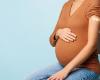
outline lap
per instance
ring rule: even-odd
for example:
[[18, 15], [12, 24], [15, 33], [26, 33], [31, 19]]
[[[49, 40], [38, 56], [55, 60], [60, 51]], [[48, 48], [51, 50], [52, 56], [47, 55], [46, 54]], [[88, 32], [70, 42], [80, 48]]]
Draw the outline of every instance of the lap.
[[79, 68], [77, 69], [72, 71], [68, 76], [68, 78], [67, 76], [65, 80], [97, 80], [98, 74], [97, 74], [94, 72], [86, 68]]
[[[34, 72], [29, 78], [29, 79], [26, 80], [46, 80], [53, 74], [59, 71], [65, 67], [61, 66], [61, 64], [57, 63], [53, 65], [50, 65], [44, 68]], [[96, 80], [94, 79], [98, 80], [96, 79], [98, 76], [98, 75], [92, 71], [86, 68], [76, 68], [74, 69], [70, 72], [70, 74], [64, 79], [67, 80]]]

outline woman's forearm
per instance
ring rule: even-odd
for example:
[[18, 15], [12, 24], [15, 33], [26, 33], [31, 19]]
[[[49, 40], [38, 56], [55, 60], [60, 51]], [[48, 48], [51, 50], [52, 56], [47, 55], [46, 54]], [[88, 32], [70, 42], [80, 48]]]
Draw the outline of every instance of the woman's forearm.
[[91, 16], [91, 18], [89, 18], [89, 22], [88, 33], [88, 39], [87, 43], [84, 47], [72, 60], [72, 61], [69, 62], [65, 67], [66, 71], [70, 72], [72, 69], [80, 65], [88, 59], [93, 53], [96, 48], [96, 44], [98, 39], [98, 34], [100, 26], [100, 18], [96, 16]]
[[68, 72], [70, 72], [73, 68], [77, 67], [89, 58], [89, 57], [93, 52], [95, 50], [95, 46], [92, 46], [88, 44], [74, 57], [67, 65], [66, 65], [64, 69]]

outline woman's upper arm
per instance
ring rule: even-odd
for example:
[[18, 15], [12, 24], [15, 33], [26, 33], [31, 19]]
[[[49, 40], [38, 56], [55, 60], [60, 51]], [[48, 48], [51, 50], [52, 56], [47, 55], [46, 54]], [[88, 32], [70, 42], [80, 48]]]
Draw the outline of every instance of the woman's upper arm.
[[89, 19], [88, 33], [88, 44], [92, 46], [95, 46], [97, 42], [98, 38], [98, 36], [100, 28], [100, 17], [96, 16], [97, 15], [92, 15]]
[[90, 3], [86, 11], [86, 17], [87, 17], [89, 21], [88, 26], [88, 44], [94, 46], [96, 44], [98, 36], [98, 34], [100, 27], [100, 0], [90, 0]]

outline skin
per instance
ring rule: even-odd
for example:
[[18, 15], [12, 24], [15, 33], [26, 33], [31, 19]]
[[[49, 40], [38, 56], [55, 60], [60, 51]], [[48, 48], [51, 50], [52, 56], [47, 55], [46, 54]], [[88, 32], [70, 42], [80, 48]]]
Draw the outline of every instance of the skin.
[[65, 28], [63, 29], [58, 29], [57, 33], [56, 31], [56, 36], [59, 36], [63, 41], [67, 42], [71, 42], [75, 41], [77, 36], [72, 32], [70, 28]]
[[[72, 61], [71, 61], [61, 70], [49, 77], [47, 80], [62, 80], [66, 77], [68, 76], [68, 75], [71, 71], [73, 69], [84, 62], [85, 61], [90, 57], [91, 54], [92, 56], [92, 52], [95, 50], [98, 36], [100, 25], [100, 17], [96, 16], [97, 15], [92, 15], [89, 19], [88, 34], [88, 39], [87, 43], [84, 48], [80, 51], [78, 55], [73, 58]], [[76, 35], [73, 33], [72, 32], [69, 28], [64, 28], [66, 29], [60, 29], [58, 30], [56, 35], [58, 36], [63, 40], [67, 42], [72, 41], [73, 40], [74, 42]]]

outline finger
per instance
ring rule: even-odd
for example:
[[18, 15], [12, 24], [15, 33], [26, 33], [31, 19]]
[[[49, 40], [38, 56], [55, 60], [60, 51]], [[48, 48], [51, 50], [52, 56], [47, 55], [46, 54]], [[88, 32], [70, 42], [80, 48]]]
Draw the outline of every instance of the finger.
[[50, 79], [51, 80], [56, 80], [57, 76], [53, 74]]
[[64, 80], [60, 77], [58, 77], [54, 80]]
[[63, 80], [61, 77], [59, 80]]
[[69, 34], [75, 37], [77, 37], [74, 33], [70, 32], [66, 32]]
[[60, 80], [57, 78], [53, 79], [56, 80]]
[[55, 80], [60, 80], [60, 78], [58, 77], [56, 77]]
[[[76, 38], [72, 36], [68, 34], [67, 35], [64, 31], [60, 36], [62, 38], [63, 36], [66, 40], [67, 38], [67, 42], [69, 40], [70, 41], [74, 41], [75, 39]], [[70, 37], [71, 37], [71, 38], [70, 39]]]
[[73, 39], [65, 35], [63, 35], [65, 39], [69, 40], [70, 41], [75, 41]]
[[54, 77], [52, 76], [47, 79], [48, 80], [50, 80]]
[[66, 42], [68, 42], [70, 41], [65, 38], [63, 36], [61, 39]]
[[50, 79], [52, 80], [56, 80], [56, 76], [55, 76]]
[[65, 34], [66, 36], [74, 40], [77, 39], [71, 35], [67, 34]]

